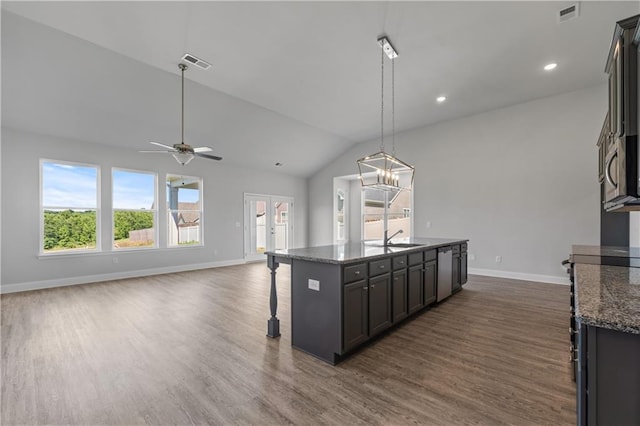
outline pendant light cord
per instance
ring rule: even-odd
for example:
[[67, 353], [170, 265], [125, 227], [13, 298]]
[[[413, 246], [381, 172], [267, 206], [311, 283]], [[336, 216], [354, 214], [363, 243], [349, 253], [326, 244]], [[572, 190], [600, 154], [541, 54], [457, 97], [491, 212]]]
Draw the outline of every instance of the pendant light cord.
[[187, 66], [183, 64], [179, 64], [179, 68], [181, 69], [182, 74], [181, 107], [181, 143], [184, 144], [184, 73], [187, 68]]
[[396, 157], [395, 156], [395, 100], [395, 59], [391, 59], [392, 67], [392, 156]]
[[384, 152], [384, 55], [384, 51], [385, 50], [381, 49], [381, 141], [380, 148], [381, 152]]

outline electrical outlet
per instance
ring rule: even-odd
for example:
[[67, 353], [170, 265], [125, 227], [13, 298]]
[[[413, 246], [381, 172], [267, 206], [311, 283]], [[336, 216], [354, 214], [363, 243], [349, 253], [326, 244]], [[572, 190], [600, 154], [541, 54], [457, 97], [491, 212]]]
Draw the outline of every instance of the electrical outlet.
[[431, 228], [431, 223], [432, 222], [428, 221], [426, 223], [426, 228]]
[[218, 250], [216, 249], [214, 249], [214, 255], [218, 255]]
[[112, 259], [113, 264], [118, 264], [119, 262], [119, 258], [116, 256], [115, 255]]
[[495, 262], [497, 263], [501, 263], [502, 261], [502, 256], [496, 256], [495, 258]]
[[239, 222], [235, 222], [235, 224], [236, 228], [240, 228], [241, 227], [241, 223]]
[[312, 290], [319, 291], [320, 291], [320, 282], [317, 280], [309, 279], [308, 282], [308, 288]]
[[469, 253], [469, 257], [468, 255], [470, 261], [474, 261], [475, 259], [475, 254]]

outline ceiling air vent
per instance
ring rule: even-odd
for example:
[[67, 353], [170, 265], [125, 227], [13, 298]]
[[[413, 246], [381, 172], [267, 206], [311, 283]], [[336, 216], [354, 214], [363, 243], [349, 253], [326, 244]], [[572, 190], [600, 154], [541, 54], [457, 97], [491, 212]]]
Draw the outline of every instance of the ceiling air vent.
[[568, 7], [564, 8], [559, 11], [557, 16], [558, 18], [558, 23], [562, 23], [573, 19], [579, 17], [579, 3], [576, 3]]
[[186, 62], [194, 65], [202, 69], [207, 69], [212, 65], [200, 59], [193, 55], [186, 53], [181, 59]]

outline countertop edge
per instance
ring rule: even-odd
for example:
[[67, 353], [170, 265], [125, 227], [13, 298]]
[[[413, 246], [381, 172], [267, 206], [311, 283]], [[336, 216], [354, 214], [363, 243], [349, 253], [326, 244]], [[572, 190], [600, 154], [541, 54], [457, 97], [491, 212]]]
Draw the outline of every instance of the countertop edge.
[[312, 261], [322, 263], [345, 265], [361, 262], [367, 260], [372, 260], [412, 253], [426, 250], [435, 249], [452, 245], [467, 243], [469, 239], [454, 240], [444, 243], [420, 245], [418, 246], [405, 248], [402, 250], [396, 252], [384, 253], [378, 254], [343, 260], [320, 258], [309, 256], [285, 253], [271, 252], [272, 251], [265, 252], [265, 255], [277, 258], [295, 259], [300, 260]]

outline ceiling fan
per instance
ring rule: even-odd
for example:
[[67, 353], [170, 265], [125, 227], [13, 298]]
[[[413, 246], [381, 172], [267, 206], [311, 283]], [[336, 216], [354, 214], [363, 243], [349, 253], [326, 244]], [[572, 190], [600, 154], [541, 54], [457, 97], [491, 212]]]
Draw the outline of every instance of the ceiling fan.
[[180, 68], [182, 75], [182, 83], [181, 134], [181, 142], [172, 146], [152, 141], [148, 143], [167, 149], [162, 151], [156, 150], [144, 150], [138, 152], [147, 153], [171, 153], [176, 160], [182, 165], [187, 165], [195, 156], [220, 161], [222, 157], [204, 153], [207, 152], [214, 151], [209, 147], [193, 147], [184, 143], [184, 73], [188, 66], [182, 63], [177, 66]]

